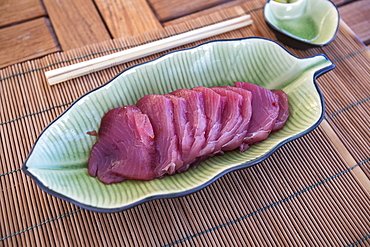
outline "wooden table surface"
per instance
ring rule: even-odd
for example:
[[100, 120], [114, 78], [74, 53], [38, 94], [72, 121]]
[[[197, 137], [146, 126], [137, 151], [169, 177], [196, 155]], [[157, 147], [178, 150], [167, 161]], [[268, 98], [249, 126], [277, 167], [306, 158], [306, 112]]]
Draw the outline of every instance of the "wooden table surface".
[[[224, 8], [240, 4], [249, 0], [205, 0], [201, 1], [193, 0], [182, 1], [176, 0], [16, 0], [0, 0], [0, 68], [60, 51], [64, 51], [107, 40], [135, 35], [150, 30], [159, 30], [170, 25]], [[365, 45], [370, 46], [370, 21], [368, 17], [370, 13], [370, 0], [332, 0], [338, 6], [341, 17]]]
[[274, 40], [275, 36], [265, 23], [263, 16], [263, 0], [183, 0], [0, 0], [0, 223], [0, 247], [21, 246], [215, 246], [370, 246], [370, 179], [369, 113], [370, 105], [370, 45], [369, 14], [370, 0], [334, 0], [343, 18], [336, 39], [328, 46], [302, 51], [288, 48], [296, 57], [307, 57], [324, 53], [336, 68], [316, 79], [325, 103], [325, 110], [321, 124], [306, 135], [283, 145], [268, 158], [254, 166], [226, 174], [201, 190], [186, 196], [168, 199], [151, 200], [118, 213], [96, 213], [45, 192], [21, 169], [41, 132], [81, 96], [108, 82], [120, 72], [135, 65], [154, 59], [168, 52], [164, 52], [102, 70], [52, 86], [48, 84], [45, 75], [46, 71], [125, 49], [248, 13], [253, 18], [253, 25], [184, 46], [180, 49], [216, 39], [239, 39], [243, 37], [260, 36]]

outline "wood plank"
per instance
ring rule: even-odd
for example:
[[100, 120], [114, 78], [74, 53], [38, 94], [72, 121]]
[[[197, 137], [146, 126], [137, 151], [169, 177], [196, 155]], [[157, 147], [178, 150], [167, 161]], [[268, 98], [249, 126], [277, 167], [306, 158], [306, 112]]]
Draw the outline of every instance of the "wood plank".
[[47, 15], [42, 5], [40, 0], [0, 0], [0, 27], [27, 20]]
[[44, 4], [58, 39], [63, 50], [67, 50], [107, 40], [111, 38], [92, 0], [44, 0]]
[[226, 10], [227, 9], [238, 6], [239, 6], [247, 1], [245, 0], [235, 0], [225, 3], [203, 10], [175, 19], [165, 22], [162, 23], [164, 26], [177, 25], [187, 21], [190, 21], [196, 18], [198, 18], [204, 16], [210, 15], [213, 13]]
[[195, 0], [180, 1], [176, 0], [148, 0], [160, 21], [163, 22], [178, 18], [186, 15], [215, 6], [229, 1], [231, 0], [201, 0], [203, 1]]
[[335, 5], [340, 6], [346, 4], [350, 2], [352, 2], [355, 0], [331, 0]]
[[147, 31], [154, 30], [163, 28], [161, 24], [156, 17], [151, 8], [146, 0], [95, 0], [96, 4], [98, 7], [103, 18], [111, 33], [114, 38], [124, 37], [136, 35]]
[[0, 68], [13, 64], [46, 55], [60, 50], [55, 39], [51, 29], [50, 24], [46, 18], [43, 17], [16, 25], [0, 29]]
[[341, 17], [346, 23], [356, 34], [359, 38], [362, 41], [366, 44], [370, 43], [370, 0], [359, 0], [361, 1], [356, 1], [345, 5], [340, 7], [339, 10]]

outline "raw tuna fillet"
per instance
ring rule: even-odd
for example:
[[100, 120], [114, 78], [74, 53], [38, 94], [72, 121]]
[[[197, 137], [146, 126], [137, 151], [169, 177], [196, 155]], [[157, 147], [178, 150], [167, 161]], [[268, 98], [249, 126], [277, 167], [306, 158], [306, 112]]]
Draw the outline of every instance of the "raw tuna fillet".
[[279, 96], [279, 114], [276, 122], [272, 130], [272, 131], [276, 131], [282, 129], [286, 122], [290, 114], [288, 100], [288, 95], [282, 90], [270, 90], [274, 93]]
[[217, 93], [225, 98], [225, 105], [221, 115], [221, 122], [222, 126], [219, 137], [216, 144], [215, 150], [223, 150], [224, 145], [230, 142], [236, 134], [238, 134], [239, 127], [243, 120], [241, 109], [244, 101], [243, 97], [240, 94], [228, 89], [220, 87], [211, 87], [211, 89]]
[[[177, 133], [179, 144], [179, 150], [183, 164], [189, 164], [193, 162], [192, 157], [188, 158], [191, 151], [192, 146], [194, 142], [194, 132], [192, 129], [187, 116], [188, 108], [188, 103], [186, 99], [170, 94], [164, 95], [171, 100], [173, 104], [174, 121], [175, 133]], [[176, 171], [181, 172], [188, 170], [188, 166], [183, 166]]]
[[243, 102], [241, 108], [242, 121], [239, 125], [235, 135], [234, 136], [228, 143], [223, 146], [222, 150], [225, 151], [229, 151], [238, 148], [240, 152], [243, 152], [249, 148], [249, 145], [243, 142], [244, 139], [248, 132], [250, 121], [252, 114], [252, 104], [251, 106], [252, 98], [252, 94], [250, 91], [240, 88], [239, 88], [228, 86], [221, 87], [226, 89], [231, 90], [241, 95], [243, 99]]
[[205, 134], [206, 142], [198, 156], [204, 158], [215, 155], [222, 150], [215, 150], [217, 141], [220, 136], [220, 132], [222, 128], [221, 117], [225, 104], [226, 99], [209, 88], [203, 87], [196, 87], [191, 89], [198, 92], [201, 92], [203, 97], [205, 114], [207, 121], [207, 125]]
[[180, 89], [170, 93], [176, 96], [183, 98], [187, 101], [187, 117], [189, 121], [189, 125], [191, 129], [192, 134], [194, 137], [194, 141], [189, 152], [188, 156], [182, 155], [184, 163], [192, 164], [196, 162], [201, 150], [206, 142], [205, 134], [206, 130], [207, 124], [204, 107], [204, 102], [203, 98], [202, 93], [193, 90], [185, 89]]
[[244, 82], [235, 82], [235, 87], [245, 89], [249, 91], [253, 94], [252, 101], [252, 115], [249, 130], [244, 140], [244, 143], [248, 144], [248, 145], [259, 142], [267, 138], [275, 124], [279, 113], [279, 109], [278, 96], [269, 90], [253, 84]]
[[250, 145], [266, 139], [271, 132], [282, 128], [286, 122], [289, 115], [288, 96], [281, 90], [269, 90], [250, 83], [235, 82], [236, 87], [224, 86], [207, 88], [203, 87], [197, 87], [190, 89], [180, 89], [166, 95], [147, 95], [142, 98], [134, 105], [117, 108], [109, 111], [102, 119], [99, 133], [92, 131], [86, 134], [98, 135], [98, 140], [93, 147], [88, 162], [88, 174], [107, 184], [121, 182], [127, 179], [148, 180], [186, 171], [191, 166], [196, 166], [201, 162], [212, 156], [231, 150], [239, 148], [240, 152], [247, 150]]
[[183, 166], [179, 150], [177, 133], [175, 131], [173, 105], [171, 99], [168, 98], [162, 95], [146, 95], [138, 101], [136, 105], [143, 113], [147, 114], [153, 127], [155, 144], [156, 150], [155, 173], [158, 178], [162, 177], [166, 174], [172, 175]]
[[111, 110], [103, 117], [99, 131], [99, 141], [93, 146], [88, 163], [88, 173], [93, 177], [97, 176], [100, 181], [107, 184], [121, 182], [127, 179], [150, 180], [155, 177], [154, 170], [154, 152], [155, 150], [153, 129], [148, 117], [144, 114], [135, 106], [126, 106]]

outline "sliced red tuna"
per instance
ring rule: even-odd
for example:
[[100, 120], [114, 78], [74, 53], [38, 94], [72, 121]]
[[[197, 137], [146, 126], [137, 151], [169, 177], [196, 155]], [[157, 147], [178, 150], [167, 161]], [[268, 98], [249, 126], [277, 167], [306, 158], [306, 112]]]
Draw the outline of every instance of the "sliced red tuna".
[[126, 178], [116, 174], [111, 171], [112, 166], [118, 161], [119, 162], [120, 158], [116, 153], [112, 152], [112, 147], [117, 149], [115, 144], [106, 139], [100, 139], [92, 148], [88, 162], [88, 171], [89, 175], [93, 177], [97, 177], [100, 181], [106, 184], [119, 183], [126, 180]]
[[[186, 99], [170, 94], [164, 95], [171, 100], [173, 104], [173, 112], [175, 131], [178, 137], [179, 145], [179, 150], [183, 164], [189, 164], [193, 162], [192, 157], [188, 157], [191, 152], [191, 149], [194, 142], [194, 133], [187, 116], [188, 108], [188, 103]], [[182, 167], [176, 171], [182, 172], [189, 167]]]
[[189, 126], [191, 130], [191, 134], [194, 140], [190, 150], [187, 156], [182, 153], [182, 158], [185, 164], [190, 164], [194, 163], [197, 159], [196, 159], [199, 155], [201, 149], [202, 149], [206, 142], [205, 135], [207, 124], [207, 122], [204, 110], [204, 102], [203, 98], [202, 93], [187, 89], [180, 89], [171, 93], [171, 94], [184, 99], [187, 101], [187, 108], [186, 115], [189, 122]]
[[248, 133], [244, 139], [244, 143], [248, 144], [248, 145], [259, 142], [267, 138], [276, 122], [279, 113], [279, 109], [278, 96], [269, 90], [261, 87], [254, 84], [243, 82], [235, 82], [235, 87], [246, 89], [252, 93], [252, 115], [251, 119]]
[[179, 150], [178, 139], [177, 133], [175, 131], [173, 105], [172, 100], [162, 95], [146, 95], [138, 101], [136, 105], [143, 113], [147, 114], [152, 124], [154, 133], [154, 138], [156, 149], [156, 154], [155, 171], [156, 177], [162, 177], [166, 174], [173, 174], [182, 167], [183, 164]]
[[216, 144], [215, 150], [220, 150], [224, 151], [224, 146], [232, 140], [238, 132], [240, 126], [243, 120], [242, 113], [242, 108], [244, 101], [242, 95], [226, 88], [218, 87], [211, 87], [211, 89], [226, 99], [224, 109], [221, 115], [221, 122], [222, 126], [219, 137]]
[[288, 99], [288, 95], [282, 90], [270, 90], [274, 93], [279, 96], [279, 112], [276, 123], [275, 124], [272, 130], [272, 131], [276, 131], [282, 129], [286, 122], [290, 114], [289, 107]]
[[97, 176], [100, 181], [107, 184], [121, 182], [127, 179], [150, 180], [155, 178], [154, 169], [154, 152], [155, 150], [153, 129], [148, 117], [144, 114], [135, 106], [126, 106], [124, 107], [116, 108], [109, 111], [102, 119], [98, 135], [100, 140], [93, 146], [90, 157], [88, 161], [88, 172], [93, 177]]
[[127, 106], [113, 109], [104, 116], [98, 133], [93, 131], [86, 134], [98, 136], [99, 140], [93, 147], [88, 163], [88, 174], [107, 184], [121, 182], [127, 179], [150, 180], [179, 172], [184, 172], [191, 166], [195, 166], [209, 157], [230, 150], [238, 148], [242, 152], [249, 148], [249, 145], [259, 142], [267, 138], [271, 131], [281, 129], [289, 116], [288, 96], [281, 90], [268, 90], [250, 83], [235, 82], [235, 87], [225, 86], [208, 88], [204, 87], [198, 87], [191, 89], [181, 89], [166, 95], [148, 95], [139, 100], [135, 106]]
[[233, 87], [229, 86], [224, 86], [222, 87], [232, 91], [233, 91], [241, 95], [243, 99], [241, 110], [242, 121], [238, 126], [238, 130], [237, 128], [236, 133], [234, 136], [228, 143], [223, 146], [222, 150], [225, 151], [229, 151], [238, 148], [240, 152], [243, 152], [249, 148], [249, 145], [243, 142], [244, 139], [248, 132], [251, 118], [252, 114], [252, 104], [251, 106], [252, 98], [252, 94], [250, 91], [240, 88]]
[[222, 150], [216, 150], [217, 141], [220, 136], [220, 132], [222, 128], [221, 116], [224, 108], [226, 99], [222, 96], [215, 92], [209, 88], [205, 87], [196, 87], [191, 89], [202, 93], [204, 102], [205, 115], [207, 120], [207, 125], [205, 134], [206, 142], [199, 154], [200, 157], [206, 156], [207, 157], [214, 155]]

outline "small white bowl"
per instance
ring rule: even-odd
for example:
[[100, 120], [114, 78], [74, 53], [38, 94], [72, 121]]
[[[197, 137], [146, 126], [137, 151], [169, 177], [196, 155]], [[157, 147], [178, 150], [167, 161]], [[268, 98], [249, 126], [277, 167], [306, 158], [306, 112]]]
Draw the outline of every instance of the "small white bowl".
[[305, 13], [307, 0], [301, 0], [291, 1], [288, 3], [273, 0], [269, 2], [271, 10], [273, 14], [276, 18], [284, 20], [297, 18], [301, 16]]

